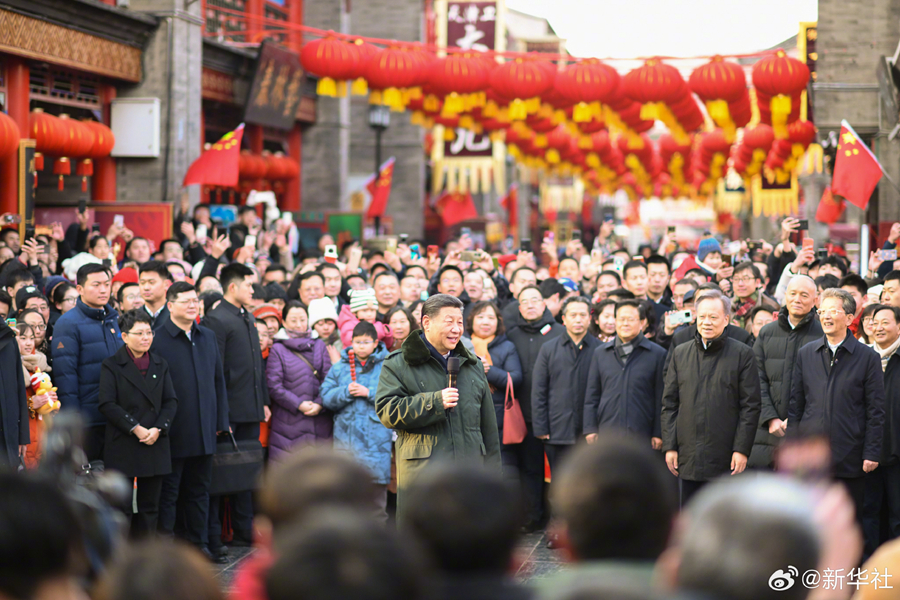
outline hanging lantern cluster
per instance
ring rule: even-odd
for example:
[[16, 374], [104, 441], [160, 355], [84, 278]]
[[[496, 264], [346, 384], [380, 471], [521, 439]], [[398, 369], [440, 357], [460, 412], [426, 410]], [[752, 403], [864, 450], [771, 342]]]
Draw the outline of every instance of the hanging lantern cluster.
[[704, 118], [680, 72], [674, 67], [654, 58], [646, 61], [644, 65], [629, 72], [623, 79], [624, 93], [636, 102], [641, 104], [641, 118], [662, 121], [679, 143], [687, 143], [689, 139], [688, 133], [700, 129], [704, 123]]
[[81, 192], [87, 192], [87, 178], [94, 174], [93, 165], [95, 160], [109, 156], [115, 144], [115, 140], [111, 130], [104, 124], [88, 120], [79, 121], [64, 113], [58, 117], [45, 113], [41, 108], [36, 108], [29, 114], [29, 137], [35, 140], [35, 170], [42, 171], [45, 166], [45, 156], [54, 156], [53, 173], [58, 176], [58, 190], [64, 190], [64, 177], [72, 174], [72, 162], [76, 161], [75, 174], [81, 177]]
[[716, 129], [712, 132], [700, 134], [698, 151], [694, 153], [691, 165], [693, 184], [701, 195], [708, 195], [712, 193], [721, 178], [725, 175], [726, 165], [732, 144], [728, 140], [724, 132], [720, 129]]
[[731, 142], [735, 141], [736, 129], [748, 124], [752, 115], [749, 93], [743, 69], [739, 64], [725, 61], [721, 56], [714, 56], [710, 62], [699, 67], [692, 72], [689, 81], [691, 90], [703, 101], [711, 118]]
[[752, 128], [744, 130], [741, 143], [735, 146], [732, 156], [733, 167], [738, 174], [744, 178], [746, 187], [749, 187], [749, 180], [760, 173], [767, 158], [768, 153], [774, 142], [774, 132], [771, 126], [764, 124], [760, 124]]
[[800, 116], [801, 93], [806, 89], [810, 76], [808, 66], [796, 59], [790, 57], [781, 49], [774, 54], [763, 58], [753, 66], [752, 75], [753, 84], [756, 92], [761, 121], [773, 127], [775, 139], [788, 139], [788, 124], [798, 120]]
[[672, 193], [677, 193], [685, 187], [687, 181], [686, 174], [687, 169], [691, 162], [692, 143], [681, 144], [670, 134], [663, 134], [659, 139], [659, 153], [662, 165], [663, 173], [668, 176], [668, 184]]
[[774, 174], [774, 180], [781, 185], [789, 182], [798, 160], [802, 157], [809, 145], [815, 140], [816, 128], [811, 122], [798, 120], [788, 125], [788, 139], [775, 139], [765, 161], [765, 168]]

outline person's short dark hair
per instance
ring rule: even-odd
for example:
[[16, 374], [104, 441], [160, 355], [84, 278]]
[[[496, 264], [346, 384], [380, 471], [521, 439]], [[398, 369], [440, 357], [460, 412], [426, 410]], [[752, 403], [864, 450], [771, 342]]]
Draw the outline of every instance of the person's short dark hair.
[[294, 452], [284, 459], [270, 466], [265, 473], [259, 492], [259, 506], [261, 514], [270, 521], [275, 531], [293, 522], [301, 522], [316, 508], [345, 508], [371, 513], [376, 508], [376, 488], [370, 472], [349, 455], [327, 448], [310, 446]]
[[900, 324], [900, 307], [878, 304], [880, 305], [875, 305], [874, 304], [875, 308], [872, 312], [872, 316], [873, 318], [879, 313], [886, 310], [892, 312], [896, 323]]
[[283, 272], [286, 276], [288, 272], [285, 266], [281, 264], [275, 263], [276, 264], [271, 264], [265, 269], [265, 274], [272, 272]]
[[514, 283], [518, 274], [524, 271], [528, 271], [536, 275], [535, 270], [530, 267], [526, 266], [520, 266], [515, 269], [512, 273], [510, 277], [510, 283]]
[[164, 251], [167, 244], [172, 243], [178, 246], [180, 250], [184, 249], [180, 241], [176, 239], [172, 238], [168, 238], [161, 241], [159, 245], [159, 251]]
[[[64, 301], [66, 293], [71, 289], [75, 289], [73, 285], [67, 282], [62, 282], [52, 287], [52, 296], [51, 301], [54, 306], [61, 304]], [[2, 297], [0, 297], [0, 302], [3, 302]]]
[[718, 292], [722, 293], [721, 287], [717, 283], [713, 282], [708, 282], [698, 286], [697, 291], [700, 292], [709, 290]]
[[632, 560], [656, 560], [666, 547], [677, 508], [669, 474], [656, 452], [643, 442], [616, 432], [602, 430], [596, 443], [576, 448], [561, 468], [557, 480], [551, 488], [551, 494], [565, 527], [570, 545], [578, 560], [585, 561], [609, 559]]
[[88, 263], [79, 268], [76, 274], [76, 281], [78, 286], [84, 286], [87, 282], [89, 275], [99, 273], [106, 273], [111, 281], [112, 275], [110, 268], [98, 263]]
[[194, 548], [182, 543], [157, 539], [126, 546], [108, 568], [99, 585], [97, 600], [149, 600], [163, 597], [167, 600], [224, 600], [224, 595], [204, 556]]
[[666, 266], [668, 272], [671, 273], [671, 264], [669, 260], [665, 257], [661, 255], [657, 254], [652, 254], [645, 260], [647, 267], [651, 264], [661, 264]]
[[171, 275], [171, 268], [174, 267], [180, 269], [182, 274], [188, 275], [187, 269], [183, 263], [177, 260], [169, 260], [165, 262], [165, 264]]
[[175, 302], [178, 298], [179, 294], [196, 291], [196, 288], [191, 284], [183, 281], [179, 281], [172, 284], [167, 290], [166, 297], [167, 302]]
[[287, 292], [281, 284], [273, 282], [264, 286], [265, 292], [265, 301], [270, 302], [273, 300], [281, 300], [287, 303], [288, 297]]
[[101, 240], [108, 242], [104, 236], [97, 234], [99, 235], [95, 235], [88, 240], [88, 250], [94, 250]]
[[297, 283], [297, 287], [298, 291], [302, 283], [309, 279], [313, 278], [317, 278], [321, 280], [323, 287], [325, 282], [324, 277], [321, 272], [315, 270], [311, 271], [308, 271], [299, 275], [296, 279]]
[[624, 266], [622, 272], [623, 278], [627, 278], [627, 274], [629, 270], [637, 268], [642, 268], [645, 272], [648, 271], [647, 265], [644, 261], [640, 260], [629, 260]]
[[892, 270], [884, 277], [883, 284], [893, 280], [900, 281], [900, 270]]
[[32, 308], [30, 309], [20, 309], [17, 311], [16, 318], [19, 320], [24, 322], [24, 317], [30, 314], [34, 314], [38, 316], [44, 324], [46, 324], [46, 320], [41, 312], [36, 309]]
[[519, 293], [517, 299], [526, 291], [529, 290], [537, 290], [541, 295], [541, 296], [543, 300], [543, 295], [541, 291], [541, 288], [537, 285], [527, 285], [519, 291]]
[[709, 274], [701, 268], [697, 267], [698, 268], [692, 268], [685, 272], [685, 277], [693, 276], [695, 275], [699, 275], [707, 279], [709, 278]]
[[157, 260], [150, 260], [139, 266], [139, 274], [150, 273], [150, 272], [158, 274], [162, 280], [172, 281], [173, 279], [167, 267], [165, 262]]
[[297, 300], [289, 300], [285, 305], [282, 311], [282, 321], [286, 320], [291, 310], [296, 309], [301, 309], [305, 312], [307, 312], [307, 307], [301, 301]]
[[622, 280], [621, 275], [617, 272], [613, 270], [603, 270], [598, 273], [595, 279], [595, 285], [598, 283], [601, 276], [610, 276], [615, 278], [617, 285], [621, 286]]
[[452, 463], [428, 471], [418, 478], [408, 491], [407, 525], [410, 533], [423, 545], [432, 561], [440, 571], [452, 574], [477, 574], [502, 575], [508, 569], [525, 515], [520, 493], [498, 474], [473, 465]]
[[676, 282], [673, 287], [681, 285], [686, 285], [690, 286], [693, 290], [697, 290], [699, 287], [699, 285], [695, 279], [687, 277], [684, 277]]
[[763, 312], [766, 312], [770, 314], [774, 312], [771, 308], [764, 306], [755, 307], [748, 313], [746, 321], [748, 324], [753, 322], [757, 315]]
[[13, 306], [12, 305], [12, 300], [10, 295], [4, 290], [0, 289], [0, 304], [5, 304], [9, 307]]
[[257, 283], [253, 283], [252, 286], [253, 290], [252, 295], [252, 299], [257, 300], [262, 300], [264, 303], [266, 300], [266, 296], [267, 296], [265, 288], [261, 284]]
[[239, 285], [249, 276], [254, 275], [254, 271], [249, 267], [240, 263], [231, 263], [223, 268], [219, 278], [224, 292], [227, 292], [232, 283]]
[[636, 297], [633, 292], [624, 288], [617, 288], [607, 293], [607, 298], [617, 298], [621, 301], [622, 300], [631, 299], [635, 299]]
[[244, 205], [240, 207], [239, 208], [237, 212], [237, 216], [240, 217], [249, 212], [257, 213], [255, 207], [253, 207], [246, 205]]
[[833, 266], [840, 270], [843, 276], [847, 274], [848, 268], [846, 263], [841, 257], [834, 255], [830, 255], [820, 261], [819, 267], [824, 266]]
[[563, 299], [568, 292], [563, 284], [561, 284], [556, 278], [548, 278], [540, 282], [539, 286], [542, 296], [545, 300], [558, 293], [560, 299]]
[[[372, 286], [374, 287], [379, 279], [385, 277], [391, 277], [399, 282], [399, 277], [393, 270], [389, 269], [388, 270], [382, 271], [375, 275], [372, 280]], [[458, 268], [455, 270], [459, 270]]]
[[358, 336], [368, 337], [373, 340], [378, 340], [377, 330], [375, 329], [375, 325], [367, 321], [359, 321], [354, 327], [352, 334], [352, 338], [356, 338]]
[[615, 300], [607, 298], [598, 303], [592, 304], [592, 318], [595, 319], [600, 315], [606, 307], [611, 305], [615, 306], [619, 303]]
[[14, 228], [4, 228], [0, 230], [0, 242], [7, 243], [7, 237], [14, 233], [18, 234], [18, 229]]
[[462, 311], [464, 307], [463, 303], [457, 298], [451, 295], [439, 293], [431, 296], [424, 302], [422, 310], [422, 317], [428, 316], [430, 320], [436, 318], [442, 309], [447, 308], [457, 308]]
[[570, 261], [574, 262], [579, 269], [580, 270], [580, 262], [573, 257], [569, 256], [565, 256], [559, 259], [559, 266], [561, 266], [564, 261]]
[[127, 311], [120, 315], [118, 322], [120, 331], [126, 333], [130, 332], [137, 323], [145, 323], [152, 326], [152, 321], [149, 314], [143, 308], [138, 308]]
[[30, 474], [20, 474], [0, 471], [0, 595], [16, 600], [30, 600], [42, 584], [62, 576], [73, 574], [74, 566], [83, 555], [82, 533], [78, 519], [67, 500], [55, 486]]
[[505, 334], [505, 328], [501, 312], [496, 305], [491, 301], [478, 301], [469, 310], [468, 316], [466, 319], [466, 331], [470, 337], [474, 332], [474, 320], [477, 315], [486, 310], [493, 310], [497, 320], [497, 326], [495, 336], [499, 336]]
[[20, 268], [14, 268], [9, 270], [5, 275], [6, 286], [10, 289], [14, 288], [18, 283], [29, 283], [34, 284], [35, 282], [33, 274], [27, 269], [22, 267]]
[[398, 304], [388, 312], [385, 318], [385, 323], [389, 324], [394, 315], [400, 313], [404, 315], [408, 320], [411, 332], [417, 329], [418, 327], [410, 309]]
[[737, 276], [740, 272], [749, 271], [752, 275], [754, 279], [761, 280], [762, 276], [757, 266], [753, 262], [749, 261], [744, 261], [735, 266], [733, 270], [733, 276]]
[[855, 273], [849, 273], [839, 280], [837, 287], [842, 288], [846, 286], [855, 288], [859, 292], [861, 296], [866, 297], [868, 290], [868, 285], [864, 279], [859, 275]]
[[205, 290], [198, 295], [204, 307], [204, 314], [208, 314], [212, 310], [215, 303], [221, 301], [224, 297], [222, 293], [216, 290]]
[[831, 274], [827, 274], [819, 276], [815, 279], [815, 283], [818, 289], [824, 290], [838, 287], [839, 279], [835, 276]]
[[395, 529], [386, 527], [361, 514], [339, 509], [321, 509], [303, 527], [295, 526], [275, 540], [275, 553], [276, 559], [265, 575], [265, 596], [270, 600], [419, 600], [425, 597], [428, 581], [424, 563], [416, 552]]
[[564, 316], [567, 312], [569, 306], [573, 304], [584, 304], [587, 308], [589, 314], [590, 312], [591, 305], [591, 301], [589, 298], [582, 296], [573, 296], [564, 300], [560, 308], [559, 314]]
[[209, 203], [198, 203], [194, 208], [193, 213], [193, 215], [196, 219], [197, 212], [202, 209], [204, 209], [208, 212], [211, 212]]
[[146, 238], [138, 236], [135, 236], [127, 242], [124, 250], [126, 257], [130, 251], [133, 244], [138, 241], [145, 241], [149, 244], [149, 240]]
[[140, 289], [137, 283], [130, 282], [126, 282], [118, 289], [116, 296], [116, 300], [120, 306], [124, 301], [125, 293], [128, 288], [135, 287]]
[[625, 307], [631, 307], [638, 310], [640, 320], [647, 320], [647, 312], [646, 307], [640, 300], [634, 299], [625, 299], [627, 300], [622, 300], [615, 303], [615, 315], [618, 316], [619, 309]]
[[410, 275], [410, 272], [415, 269], [420, 270], [427, 280], [428, 274], [426, 269], [420, 265], [410, 265], [406, 267], [405, 276]]

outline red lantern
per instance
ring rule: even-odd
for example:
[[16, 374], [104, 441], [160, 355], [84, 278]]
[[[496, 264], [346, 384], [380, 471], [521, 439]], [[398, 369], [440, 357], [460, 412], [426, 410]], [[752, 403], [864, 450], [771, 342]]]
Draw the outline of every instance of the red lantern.
[[[615, 69], [595, 59], [588, 59], [571, 66], [561, 72], [556, 76], [555, 89], [564, 97], [573, 102], [577, 102], [573, 115], [574, 122], [585, 122], [590, 120], [592, 116], [599, 116], [599, 103], [606, 102], [615, 93], [620, 81], [620, 76]], [[593, 103], [595, 108], [590, 108]]]
[[642, 104], [651, 103], [663, 103], [672, 104], [683, 98], [688, 91], [687, 87], [682, 77], [676, 68], [664, 63], [657, 57], [646, 61], [644, 65], [632, 70], [622, 80], [624, 93], [633, 100]]
[[361, 96], [368, 94], [368, 85], [365, 79], [368, 63], [377, 52], [378, 48], [371, 44], [367, 43], [360, 39], [352, 41], [358, 54], [355, 64], [348, 76], [348, 79], [352, 79], [351, 94]]
[[115, 139], [111, 129], [104, 124], [96, 121], [84, 120], [80, 123], [89, 129], [93, 132], [94, 139], [93, 144], [90, 150], [87, 154], [88, 158], [96, 159], [108, 157], [115, 145]]
[[[443, 107], [448, 117], [463, 112], [468, 108], [466, 100], [463, 96], [482, 92], [487, 84], [489, 75], [486, 60], [471, 53], [450, 55], [436, 60], [431, 65], [428, 71], [430, 84], [438, 93], [447, 95]], [[484, 99], [479, 103], [484, 105]]]
[[56, 155], [61, 152], [64, 141], [64, 134], [61, 123], [57, 117], [46, 113], [40, 108], [36, 108], [29, 114], [29, 137], [36, 140], [35, 166], [36, 170], [44, 170], [44, 154]]
[[85, 126], [79, 121], [71, 119], [68, 114], [62, 114], [59, 119], [63, 126], [63, 130], [65, 133], [65, 141], [61, 153], [66, 156], [75, 158], [86, 157], [90, 153], [94, 143], [95, 135], [92, 129]]
[[405, 108], [400, 89], [409, 87], [419, 82], [421, 64], [418, 58], [412, 53], [397, 47], [390, 47], [377, 51], [368, 64], [366, 74], [369, 86], [378, 92], [370, 92], [370, 102], [390, 106], [392, 110], [401, 111]]
[[242, 150], [239, 157], [239, 179], [247, 181], [251, 181], [265, 178], [267, 174], [267, 163], [261, 156], [253, 154], [248, 150]]
[[789, 135], [789, 141], [793, 144], [800, 144], [804, 150], [815, 140], [816, 132], [816, 127], [811, 121], [796, 121], [790, 125], [788, 129]]
[[540, 96], [551, 88], [554, 81], [553, 71], [541, 66], [537, 61], [521, 58], [517, 58], [498, 66], [491, 74], [490, 82], [495, 91], [502, 96], [512, 99], [510, 106], [510, 120], [524, 120], [529, 113], [536, 113], [540, 107]]
[[774, 133], [771, 126], [761, 124], [744, 131], [743, 144], [753, 149], [763, 149], [768, 150], [771, 146], [774, 140]]
[[723, 100], [727, 102], [735, 102], [747, 94], [746, 78], [742, 67], [735, 63], [724, 61], [721, 56], [714, 56], [711, 61], [695, 69], [689, 77], [690, 89], [706, 102], [716, 100]]
[[58, 176], [58, 188], [61, 192], [64, 188], [64, 175], [71, 175], [71, 164], [68, 158], [63, 156], [54, 160], [53, 173]]
[[762, 59], [753, 66], [752, 79], [758, 93], [758, 102], [761, 112], [769, 112], [776, 138], [784, 139], [788, 136], [787, 129], [788, 117], [795, 114], [794, 100], [799, 100], [800, 93], [806, 88], [810, 75], [809, 69], [803, 62], [787, 56], [780, 48], [777, 52]]
[[334, 32], [329, 31], [327, 36], [310, 42], [303, 47], [300, 57], [304, 69], [320, 78], [317, 85], [317, 94], [330, 97], [345, 96], [346, 91], [345, 83], [339, 87], [338, 83], [351, 78], [355, 73], [360, 57], [360, 52], [356, 46], [335, 37]]
[[13, 156], [19, 145], [20, 136], [20, 132], [18, 127], [14, 120], [5, 113], [0, 112], [0, 160]]

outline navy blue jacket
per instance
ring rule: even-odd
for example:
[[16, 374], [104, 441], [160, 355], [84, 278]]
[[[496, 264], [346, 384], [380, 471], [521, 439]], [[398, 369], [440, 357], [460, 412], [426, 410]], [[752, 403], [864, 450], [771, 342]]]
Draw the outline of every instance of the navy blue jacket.
[[795, 364], [788, 418], [788, 435], [803, 435], [824, 434], [830, 441], [834, 476], [840, 478], [864, 477], [863, 460], [879, 462], [882, 458], [882, 436], [885, 411], [884, 377], [879, 356], [875, 351], [861, 343], [848, 331], [846, 338], [836, 351], [834, 363], [829, 372], [825, 363], [831, 360], [831, 352], [824, 337], [800, 348]]
[[55, 325], [51, 348], [53, 363], [53, 381], [63, 410], [80, 410], [87, 426], [99, 426], [107, 424], [107, 420], [98, 409], [99, 386], [102, 363], [124, 345], [118, 325], [118, 312], [109, 305], [102, 309], [89, 308], [79, 297], [74, 308], [61, 316]]
[[663, 375], [667, 354], [665, 349], [642, 336], [635, 340], [635, 346], [624, 368], [616, 355], [615, 339], [601, 345], [594, 352], [589, 373], [584, 403], [584, 434], [595, 433], [601, 428], [610, 427], [626, 430], [646, 438], [653, 437], [661, 438], [661, 403], [664, 386]]
[[16, 468], [19, 464], [19, 446], [30, 443], [29, 416], [26, 398], [26, 388], [20, 355], [16, 338], [15, 330], [0, 323], [0, 439], [3, 443], [0, 447], [0, 466], [7, 465]]
[[216, 431], [226, 431], [229, 427], [227, 394], [223, 367], [215, 334], [208, 328], [194, 324], [191, 333], [191, 339], [168, 318], [156, 331], [152, 351], [167, 361], [178, 401], [178, 409], [168, 433], [172, 458], [183, 458], [216, 454]]

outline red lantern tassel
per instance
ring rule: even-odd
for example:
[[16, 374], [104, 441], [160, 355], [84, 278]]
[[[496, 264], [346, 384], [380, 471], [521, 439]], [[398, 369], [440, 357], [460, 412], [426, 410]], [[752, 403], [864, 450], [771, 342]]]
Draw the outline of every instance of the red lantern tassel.
[[64, 188], [64, 179], [63, 175], [59, 175], [58, 180], [58, 190], [63, 192]]
[[81, 182], [81, 191], [83, 192], [87, 192], [87, 177], [83, 175]]
[[42, 171], [44, 168], [44, 158], [43, 153], [37, 152], [34, 154], [35, 168], [36, 171]]

